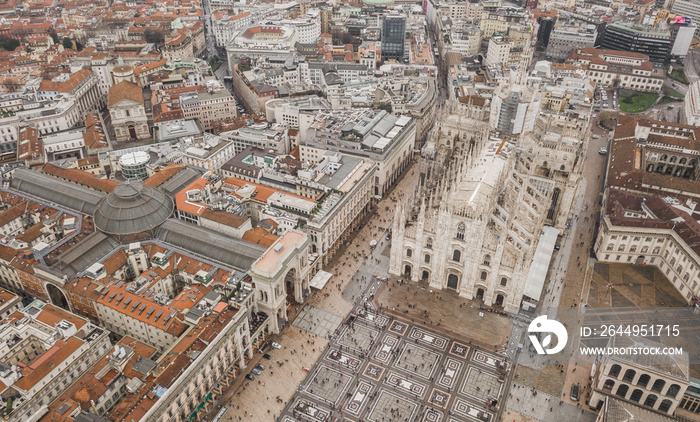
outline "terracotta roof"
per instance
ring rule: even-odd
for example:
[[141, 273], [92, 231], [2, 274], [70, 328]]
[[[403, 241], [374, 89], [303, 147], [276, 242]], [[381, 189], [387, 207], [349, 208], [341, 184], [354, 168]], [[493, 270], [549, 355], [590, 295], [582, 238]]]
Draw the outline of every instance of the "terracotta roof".
[[223, 211], [218, 211], [206, 209], [201, 213], [201, 218], [213, 221], [222, 224], [237, 228], [242, 226], [249, 220], [246, 218], [229, 212]]
[[8, 224], [14, 220], [21, 217], [26, 207], [26, 203], [22, 203], [15, 205], [4, 211], [0, 212], [0, 227], [4, 226]]
[[[666, 136], [652, 137], [652, 140], [663, 141], [674, 132], [697, 138], [699, 128], [673, 123], [656, 121], [641, 117], [620, 115], [613, 137], [614, 141], [611, 143], [610, 160], [606, 181], [606, 185], [610, 187], [618, 187], [641, 193], [653, 193], [666, 196], [670, 194], [681, 199], [692, 197], [696, 200], [700, 197], [700, 182], [687, 179], [649, 172], [645, 171], [644, 152], [647, 145], [642, 143], [638, 144], [636, 136], [638, 126], [648, 127], [651, 131], [650, 136], [654, 134], [656, 129], [666, 133]], [[672, 147], [677, 143], [689, 145], [690, 141], [676, 138]], [[648, 148], [656, 148], [653, 144]]]
[[132, 82], [126, 80], [110, 87], [109, 91], [108, 108], [123, 100], [130, 100], [140, 104], [144, 103], [142, 88], [138, 85]]
[[53, 305], [47, 304], [42, 308], [40, 313], [35, 316], [36, 320], [45, 324], [51, 327], [53, 327], [60, 322], [64, 320], [68, 321], [74, 324], [77, 330], [79, 330], [87, 323], [86, 320], [74, 314], [64, 311], [64, 310]]
[[40, 364], [34, 369], [27, 367], [22, 370], [24, 376], [14, 383], [13, 387], [24, 391], [28, 391], [44, 378], [59, 365], [63, 362], [85, 343], [75, 337], [71, 337], [66, 341], [60, 341], [56, 342], [54, 347], [58, 350], [52, 351], [53, 348], [46, 352], [51, 354], [47, 358], [42, 360]]
[[43, 156], [43, 142], [38, 137], [38, 129], [31, 127], [24, 127], [19, 132], [18, 155], [18, 160], [23, 160], [32, 158], [35, 156], [39, 157]]
[[242, 238], [244, 240], [252, 243], [261, 245], [268, 248], [280, 237], [269, 233], [261, 227], [256, 227], [252, 229], [245, 232]]
[[128, 257], [124, 250], [119, 250], [113, 254], [106, 260], [103, 263], [104, 268], [106, 274], [113, 274], [127, 263]]
[[142, 73], [154, 70], [164, 66], [167, 62], [166, 58], [161, 60], [154, 62], [139, 66], [134, 69], [134, 73], [137, 77]]
[[486, 100], [484, 97], [481, 97], [476, 95], [466, 95], [459, 98], [460, 103], [469, 104], [481, 107], [485, 106]]
[[187, 192], [194, 190], [201, 190], [212, 183], [207, 180], [202, 178], [198, 178], [180, 191], [176, 193], [175, 198], [176, 206], [178, 210], [189, 213], [190, 214], [199, 216], [207, 209], [206, 205], [200, 203], [189, 201], [187, 198]]
[[182, 165], [171, 164], [157, 172], [142, 183], [146, 186], [153, 187], [157, 187], [164, 183], [184, 168]]
[[235, 192], [246, 185], [254, 186], [257, 193], [253, 199], [266, 203], [270, 195], [276, 192], [280, 192], [287, 195], [298, 198], [309, 200], [308, 198], [289, 192], [276, 189], [260, 184], [244, 180], [239, 178], [232, 177], [224, 179], [224, 186], [232, 191], [233, 195], [239, 198], [242, 198]]
[[69, 93], [94, 72], [88, 68], [82, 68], [82, 69], [74, 73], [64, 82], [54, 82], [50, 80], [42, 80], [40, 87], [40, 91], [55, 92]]
[[124, 315], [146, 323], [160, 330], [165, 331], [177, 337], [184, 332], [187, 326], [179, 320], [171, 315], [171, 309], [151, 301], [144, 297], [126, 291], [125, 286], [119, 287], [113, 285], [102, 291], [104, 295], [97, 302], [116, 310], [120, 313]]
[[[700, 256], [700, 223], [685, 212], [667, 203], [659, 196], [637, 194], [623, 191], [612, 187], [608, 192], [606, 213], [612, 224], [618, 226], [663, 229], [675, 232], [696, 254]], [[630, 217], [625, 215], [626, 210], [643, 212], [642, 204], [654, 215], [649, 218], [642, 218]]]
[[43, 166], [43, 171], [48, 174], [55, 176], [59, 178], [69, 180], [82, 185], [98, 190], [106, 192], [112, 192], [119, 183], [118, 181], [107, 179], [99, 179], [91, 173], [76, 169], [66, 169], [49, 163]]
[[44, 234], [41, 229], [45, 226], [42, 222], [35, 224], [16, 237], [16, 239], [26, 243], [30, 243], [37, 239]]

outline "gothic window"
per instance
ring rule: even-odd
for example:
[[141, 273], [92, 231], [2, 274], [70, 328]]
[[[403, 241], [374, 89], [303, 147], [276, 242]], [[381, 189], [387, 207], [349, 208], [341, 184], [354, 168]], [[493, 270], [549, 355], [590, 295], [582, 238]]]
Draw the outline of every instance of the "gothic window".
[[465, 236], [465, 225], [464, 223], [460, 223], [458, 226], [457, 230], [456, 237], [458, 240], [464, 240]]
[[406, 251], [406, 256], [408, 257], [412, 257], [412, 251], [409, 247]]
[[488, 253], [486, 256], [485, 254], [483, 261], [483, 265], [488, 266], [490, 266], [491, 257]]
[[460, 262], [461, 260], [461, 252], [458, 250], [456, 248], [453, 252], [453, 261]]
[[482, 271], [480, 277], [481, 280], [486, 280], [487, 276], [487, 273], [484, 271]]
[[428, 238], [426, 242], [426, 248], [428, 249], [432, 249], [433, 243], [432, 238]]
[[507, 279], [508, 278], [504, 277], [502, 279], [501, 277], [500, 285], [504, 287], [507, 285]]
[[426, 254], [424, 258], [424, 260], [426, 263], [430, 263], [430, 255], [428, 254]]

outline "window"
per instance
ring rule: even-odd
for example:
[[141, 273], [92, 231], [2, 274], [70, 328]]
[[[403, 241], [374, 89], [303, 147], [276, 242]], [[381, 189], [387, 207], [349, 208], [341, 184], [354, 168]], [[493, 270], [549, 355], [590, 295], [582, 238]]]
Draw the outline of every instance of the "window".
[[429, 254], [425, 254], [424, 259], [424, 260], [426, 263], [430, 263], [430, 256]]
[[491, 258], [489, 254], [487, 254], [486, 256], [485, 254], [483, 261], [483, 265], [488, 266], [490, 266], [490, 262]]
[[636, 371], [635, 371], [632, 369], [628, 369], [625, 373], [623, 379], [623, 381], [631, 383], [636, 375]]
[[503, 277], [502, 276], [500, 283], [500, 285], [505, 287], [507, 284], [507, 278]]
[[460, 223], [458, 226], [457, 230], [456, 237], [458, 240], [464, 240], [465, 236], [465, 225], [464, 223]]
[[655, 404], [658, 398], [656, 395], [652, 394], [651, 394], [649, 395], [648, 395], [644, 403], [644, 406], [653, 407]]
[[622, 369], [620, 365], [614, 364], [610, 369], [609, 373], [607, 374], [611, 377], [618, 377]]
[[408, 257], [412, 257], [412, 251], [410, 248], [406, 250], [406, 256]]
[[624, 398], [626, 395], [629, 389], [628, 385], [622, 384], [618, 387], [616, 395]]
[[665, 381], [661, 379], [657, 379], [654, 383], [651, 388], [652, 391], [661, 392], [666, 383]]
[[432, 249], [433, 241], [432, 243], [432, 238], [428, 238], [426, 242], [426, 248], [428, 249]]
[[480, 277], [481, 280], [486, 280], [487, 276], [487, 273], [484, 271], [482, 271]]
[[667, 399], [664, 399], [661, 403], [658, 409], [661, 412], [667, 412], [669, 411], [671, 406], [672, 406], [672, 401]]
[[668, 389], [666, 395], [668, 397], [670, 397], [675, 398], [680, 390], [680, 386], [676, 384], [672, 384]]
[[461, 253], [460, 251], [455, 249], [453, 252], [453, 261], [460, 262], [461, 258]]
[[629, 399], [631, 401], [636, 402], [638, 403], [641, 399], [643, 395], [643, 391], [639, 389], [635, 389], [631, 395]]

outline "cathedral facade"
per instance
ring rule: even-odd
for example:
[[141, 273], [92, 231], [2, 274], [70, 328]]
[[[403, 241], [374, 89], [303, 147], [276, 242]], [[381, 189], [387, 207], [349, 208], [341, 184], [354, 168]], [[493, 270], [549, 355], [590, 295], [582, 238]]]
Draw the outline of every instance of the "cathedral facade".
[[487, 305], [513, 309], [520, 306], [533, 258], [545, 224], [564, 231], [579, 183], [587, 144], [588, 119], [575, 115], [541, 115], [532, 131], [513, 138], [493, 136], [489, 131], [487, 122], [472, 118], [468, 110], [461, 108], [439, 122], [429, 144], [423, 151], [420, 183], [410, 203], [397, 208], [393, 226], [390, 273], [407, 277], [414, 281], [426, 280], [433, 289], [450, 289], [469, 299], [481, 299]]

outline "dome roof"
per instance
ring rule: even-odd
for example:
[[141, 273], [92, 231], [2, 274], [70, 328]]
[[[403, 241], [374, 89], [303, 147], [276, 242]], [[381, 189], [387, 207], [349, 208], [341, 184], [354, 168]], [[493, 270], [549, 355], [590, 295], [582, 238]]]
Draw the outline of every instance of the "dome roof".
[[146, 232], [154, 230], [169, 218], [173, 211], [174, 207], [173, 201], [159, 189], [143, 185], [141, 182], [128, 181], [117, 186], [114, 191], [98, 203], [94, 216], [94, 221], [97, 228], [103, 232], [119, 236], [124, 236]]

